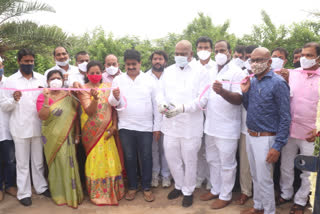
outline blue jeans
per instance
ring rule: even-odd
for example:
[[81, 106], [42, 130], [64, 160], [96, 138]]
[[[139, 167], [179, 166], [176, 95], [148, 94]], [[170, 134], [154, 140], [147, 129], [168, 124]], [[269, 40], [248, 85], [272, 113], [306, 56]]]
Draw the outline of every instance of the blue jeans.
[[12, 187], [16, 185], [16, 168], [15, 153], [15, 149], [14, 142], [11, 140], [0, 141], [0, 189], [2, 192], [3, 186], [3, 182], [5, 183], [5, 187], [6, 189], [10, 187]]
[[143, 132], [124, 129], [119, 129], [119, 135], [120, 139], [123, 149], [125, 162], [125, 166], [130, 190], [136, 189], [138, 188], [137, 179], [137, 154], [139, 155], [139, 159], [141, 168], [142, 180], [142, 186], [143, 190], [149, 190], [151, 186], [152, 172], [152, 150], [153, 132]]

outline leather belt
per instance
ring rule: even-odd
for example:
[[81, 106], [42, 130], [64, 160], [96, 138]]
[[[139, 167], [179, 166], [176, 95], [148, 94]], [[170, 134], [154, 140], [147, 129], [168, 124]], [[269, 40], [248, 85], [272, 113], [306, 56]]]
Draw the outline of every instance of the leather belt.
[[248, 132], [250, 136], [258, 137], [261, 136], [274, 136], [277, 134], [273, 132], [256, 132], [248, 129]]

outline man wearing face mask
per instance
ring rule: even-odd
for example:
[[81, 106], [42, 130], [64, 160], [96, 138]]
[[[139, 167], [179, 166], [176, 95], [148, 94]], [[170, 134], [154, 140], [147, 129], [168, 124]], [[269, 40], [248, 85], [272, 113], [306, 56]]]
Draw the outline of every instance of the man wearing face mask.
[[83, 85], [85, 84], [85, 75], [87, 71], [87, 64], [89, 63], [90, 59], [89, 54], [85, 51], [80, 51], [75, 55], [76, 65], [78, 68], [79, 73], [74, 73], [70, 74], [69, 78], [69, 85], [77, 88], [80, 86], [76, 83]]
[[233, 58], [232, 62], [243, 70], [247, 69], [246, 68], [244, 64], [246, 59], [245, 52], [245, 46], [239, 45], [240, 46], [236, 46], [234, 50]]
[[[32, 204], [31, 197], [32, 193], [31, 189], [31, 185], [29, 161], [31, 160], [32, 175], [33, 185], [37, 194], [42, 194], [50, 198], [50, 193], [48, 190], [48, 186], [43, 174], [44, 173], [43, 158], [43, 145], [41, 141], [41, 123], [36, 110], [36, 102], [38, 95], [42, 92], [36, 91], [23, 92], [19, 91], [1, 91], [1, 95], [0, 106], [3, 111], [9, 112], [10, 115], [9, 124], [10, 131], [14, 141], [17, 172], [17, 184], [18, 190], [17, 197], [21, 204], [25, 206], [29, 206]], [[43, 87], [45, 84], [45, 79], [43, 75], [33, 71], [35, 54], [31, 51], [26, 49], [22, 49], [17, 53], [18, 62], [20, 69], [14, 74], [7, 79], [4, 85], [5, 88], [25, 89]]]
[[[211, 58], [212, 51], [213, 47], [213, 43], [211, 39], [209, 37], [203, 36], [198, 38], [196, 42], [197, 54], [199, 59], [198, 63], [201, 68], [205, 70], [203, 71], [210, 72], [216, 65], [216, 64]], [[206, 160], [205, 152], [205, 148], [204, 137], [202, 137], [202, 141], [200, 149], [198, 153], [197, 175], [197, 181], [196, 188], [201, 188], [203, 182], [206, 180], [206, 189], [211, 189], [210, 176], [208, 164]]]
[[111, 54], [110, 54], [105, 57], [105, 73], [103, 73], [102, 78], [103, 78], [103, 82], [111, 82], [112, 84], [113, 79], [117, 76], [122, 74], [121, 69], [120, 71], [118, 59], [115, 55]]
[[272, 50], [271, 54], [272, 60], [271, 69], [280, 69], [284, 68], [284, 67], [288, 60], [288, 51], [286, 49], [279, 47]]
[[257, 45], [248, 45], [250, 46], [246, 46], [245, 51], [245, 60], [246, 60], [244, 64], [245, 68], [246, 68], [247, 72], [251, 74], [252, 73], [251, 70], [251, 66], [249, 62], [249, 60], [251, 57], [251, 55], [252, 51], [258, 47]]
[[48, 73], [52, 70], [57, 70], [61, 71], [64, 76], [64, 86], [67, 87], [71, 86], [73, 85], [69, 83], [69, 76], [71, 76], [73, 74], [77, 74], [80, 72], [79, 71], [78, 67], [74, 66], [69, 64], [70, 60], [70, 57], [68, 52], [66, 48], [59, 46], [54, 49], [53, 54], [56, 65], [45, 72], [45, 78], [46, 78]]
[[300, 68], [301, 66], [300, 61], [302, 49], [300, 48], [298, 48], [294, 50], [293, 55], [293, 64], [294, 68]]
[[232, 190], [235, 182], [237, 162], [236, 161], [236, 153], [238, 144], [238, 140], [240, 136], [241, 111], [242, 95], [240, 85], [225, 83], [221, 83], [222, 81], [239, 82], [245, 77], [245, 73], [237, 66], [233, 63], [230, 63], [232, 58], [230, 44], [224, 40], [216, 41], [215, 48], [215, 59], [217, 64], [213, 70], [209, 72], [210, 82], [213, 83], [212, 90], [209, 91], [207, 95], [208, 99], [204, 132], [205, 132], [206, 156], [210, 171], [210, 177], [212, 186], [211, 191], [200, 196], [200, 200], [206, 201], [218, 198], [211, 205], [211, 209], [220, 209], [225, 207], [231, 202], [232, 194]]
[[[0, 164], [1, 162], [0, 169], [0, 203], [4, 198], [5, 192], [15, 197], [16, 197], [17, 191], [15, 186], [16, 176], [16, 165], [15, 158], [14, 143], [11, 136], [9, 128], [9, 113], [4, 111], [0, 107]], [[4, 76], [4, 70], [3, 61], [0, 56], [0, 89], [4, 86], [4, 82], [8, 79]]]
[[167, 68], [160, 82], [160, 92], [157, 98], [159, 112], [165, 114], [162, 123], [161, 130], [164, 135], [164, 149], [171, 173], [175, 182], [175, 187], [168, 195], [168, 199], [171, 200], [183, 195], [182, 206], [187, 207], [191, 206], [193, 202], [193, 194], [196, 184], [197, 166], [198, 152], [201, 146], [201, 138], [203, 134], [203, 114], [198, 105], [204, 106], [204, 104], [199, 102], [198, 97], [204, 89], [208, 82], [208, 77], [207, 72], [200, 68], [197, 63], [191, 63], [193, 54], [192, 49], [192, 44], [186, 40], [182, 40], [177, 43], [175, 49], [175, 61], [176, 63]]
[[246, 138], [247, 153], [250, 165], [251, 174], [253, 179], [253, 188], [254, 192], [253, 196], [254, 206], [253, 208], [241, 211], [241, 214], [276, 214], [275, 204], [274, 185], [272, 175], [272, 164], [276, 162], [279, 158], [282, 147], [286, 144], [288, 139], [291, 119], [290, 112], [290, 96], [289, 87], [285, 80], [275, 73], [270, 69], [272, 61], [269, 49], [261, 47], [254, 50], [251, 55], [251, 67], [255, 77], [250, 80], [250, 77], [246, 77], [241, 85], [241, 89], [243, 93], [243, 104], [247, 111], [247, 122], [248, 132]]
[[[151, 186], [154, 187], [158, 187], [160, 178], [159, 175], [161, 174], [162, 183], [162, 187], [166, 188], [171, 186], [171, 176], [170, 172], [164, 152], [163, 143], [163, 133], [159, 132], [160, 135], [153, 135], [152, 151], [153, 163], [152, 175], [152, 179]], [[146, 74], [150, 75], [158, 84], [161, 79], [168, 61], [168, 55], [163, 50], [159, 50], [152, 53], [150, 57], [151, 65], [152, 63], [152, 67], [148, 72], [147, 70]]]
[[293, 186], [294, 178], [294, 159], [300, 149], [301, 155], [312, 156], [314, 149], [314, 142], [317, 134], [316, 125], [317, 106], [319, 99], [320, 64], [320, 43], [312, 42], [304, 45], [302, 49], [300, 61], [302, 67], [298, 70], [313, 71], [319, 71], [315, 74], [310, 73], [294, 72], [289, 72], [289, 84], [291, 92], [291, 112], [292, 118], [290, 130], [290, 136], [287, 144], [283, 147], [281, 157], [281, 171], [280, 184], [281, 194], [277, 201], [279, 205], [290, 201], [294, 195], [294, 204], [290, 210], [294, 213], [303, 213], [305, 207], [307, 203], [310, 190], [310, 183], [309, 178], [310, 172], [303, 171], [301, 175], [301, 185], [295, 195]]

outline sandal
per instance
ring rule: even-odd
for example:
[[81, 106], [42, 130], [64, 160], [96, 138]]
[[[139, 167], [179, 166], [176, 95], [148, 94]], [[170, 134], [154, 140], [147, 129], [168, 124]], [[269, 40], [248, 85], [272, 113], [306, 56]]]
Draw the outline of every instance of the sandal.
[[291, 199], [285, 199], [280, 196], [276, 199], [276, 206], [277, 206], [287, 203], [291, 201]]
[[128, 190], [128, 191], [125, 195], [125, 199], [129, 201], [131, 201], [135, 199], [135, 196], [137, 192], [137, 190]]
[[289, 214], [304, 214], [304, 212], [305, 206], [297, 205], [299, 204], [294, 204], [291, 208]]
[[249, 197], [245, 194], [242, 193], [239, 199], [235, 201], [237, 202], [234, 202], [238, 205], [244, 205], [249, 199]]
[[143, 193], [144, 200], [148, 202], [151, 202], [155, 200], [155, 196], [153, 194], [151, 190], [144, 190]]

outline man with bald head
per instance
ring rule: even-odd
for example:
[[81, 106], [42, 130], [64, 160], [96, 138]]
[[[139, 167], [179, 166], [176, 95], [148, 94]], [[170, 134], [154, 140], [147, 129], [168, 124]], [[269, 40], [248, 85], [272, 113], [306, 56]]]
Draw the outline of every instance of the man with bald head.
[[157, 98], [158, 106], [160, 112], [166, 114], [163, 118], [161, 130], [164, 135], [164, 149], [165, 153], [171, 173], [175, 182], [175, 189], [169, 193], [168, 198], [170, 200], [177, 198], [182, 195], [184, 196], [182, 206], [187, 207], [191, 206], [193, 202], [193, 192], [196, 186], [197, 164], [198, 152], [201, 145], [201, 139], [203, 132], [203, 113], [198, 106], [198, 97], [203, 90], [208, 80], [207, 72], [200, 68], [197, 63], [191, 63], [193, 55], [191, 42], [185, 40], [178, 42], [175, 48], [175, 63], [166, 69], [162, 76], [160, 86], [161, 92]]
[[276, 74], [270, 69], [272, 61], [269, 49], [261, 47], [256, 49], [252, 52], [250, 62], [252, 70], [255, 76], [250, 80], [248, 76], [244, 79], [246, 82], [241, 84], [241, 88], [243, 93], [243, 104], [247, 111], [247, 122], [248, 132], [246, 138], [246, 144], [251, 173], [253, 179], [254, 193], [253, 195], [254, 207], [250, 209], [242, 211], [241, 214], [275, 214], [276, 211], [275, 206], [274, 185], [272, 175], [272, 164], [276, 162], [279, 158], [282, 147], [286, 144], [288, 139], [291, 119], [290, 108], [290, 90], [288, 84], [281, 76]]
[[108, 82], [112, 83], [113, 80], [116, 76], [121, 74], [121, 70], [119, 68], [119, 64], [118, 59], [115, 55], [111, 54], [110, 54], [105, 57], [105, 71], [106, 71], [102, 76], [103, 82]]

